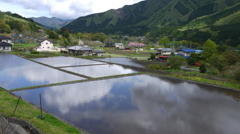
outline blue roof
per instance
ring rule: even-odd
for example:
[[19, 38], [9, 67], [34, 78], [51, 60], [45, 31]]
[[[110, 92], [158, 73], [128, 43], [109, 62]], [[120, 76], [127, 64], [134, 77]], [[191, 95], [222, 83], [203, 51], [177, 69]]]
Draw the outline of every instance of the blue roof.
[[186, 48], [188, 49], [180, 49], [180, 51], [187, 52], [195, 52], [195, 50], [194, 49], [190, 49]]
[[196, 53], [200, 53], [204, 51], [202, 50], [195, 50]]

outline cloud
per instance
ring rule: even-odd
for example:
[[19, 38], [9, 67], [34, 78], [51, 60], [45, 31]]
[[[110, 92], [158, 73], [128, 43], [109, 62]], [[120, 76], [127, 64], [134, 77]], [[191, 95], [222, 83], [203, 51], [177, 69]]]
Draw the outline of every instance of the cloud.
[[35, 0], [34, 2], [31, 0], [1, 0], [4, 2], [8, 3], [12, 5], [18, 5], [22, 6], [23, 10], [33, 10], [36, 12], [36, 16], [44, 16], [39, 13], [43, 12], [48, 11], [50, 17], [51, 16], [52, 16], [64, 19], [72, 19], [77, 18], [81, 16], [85, 16], [90, 14], [102, 12], [106, 11], [110, 9], [117, 9], [122, 7], [125, 5], [130, 5], [138, 2], [143, 0], [100, 0], [102, 1], [96, 0], [46, 0]]

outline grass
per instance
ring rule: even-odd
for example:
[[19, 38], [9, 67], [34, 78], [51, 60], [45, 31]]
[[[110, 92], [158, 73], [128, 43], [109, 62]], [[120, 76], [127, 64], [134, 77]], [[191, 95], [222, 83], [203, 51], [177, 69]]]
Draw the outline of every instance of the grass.
[[[80, 134], [79, 130], [75, 128], [70, 126], [59, 120], [53, 116], [44, 112], [43, 111], [43, 115], [46, 117], [43, 119], [38, 118], [39, 114], [40, 116], [40, 111], [32, 105], [22, 100], [21, 100], [13, 117], [19, 119], [19, 120], [23, 120], [28, 122], [33, 126], [38, 129], [41, 133], [49, 133], [49, 134], [53, 133], [76, 134]], [[1, 88], [0, 89], [0, 115], [3, 116], [8, 117], [12, 117], [12, 114], [14, 110], [18, 100], [19, 99], [13, 96], [5, 90]]]
[[13, 49], [14, 48], [19, 48], [17, 47], [27, 48], [34, 47], [34, 48], [39, 44], [37, 43], [14, 43]]
[[202, 73], [195, 71], [178, 71], [170, 70], [168, 76], [170, 76], [172, 77], [184, 79], [194, 81], [205, 83], [213, 85], [216, 85], [224, 87], [236, 89], [240, 90], [240, 84], [236, 81], [234, 81], [229, 79], [225, 79], [221, 77], [213, 75], [208, 74], [206, 73]]
[[67, 54], [56, 52], [39, 52], [39, 54], [31, 54], [30, 52], [30, 54], [22, 52], [16, 51], [12, 51], [11, 53], [18, 56], [26, 58], [40, 58], [49, 57], [60, 56], [64, 56]]

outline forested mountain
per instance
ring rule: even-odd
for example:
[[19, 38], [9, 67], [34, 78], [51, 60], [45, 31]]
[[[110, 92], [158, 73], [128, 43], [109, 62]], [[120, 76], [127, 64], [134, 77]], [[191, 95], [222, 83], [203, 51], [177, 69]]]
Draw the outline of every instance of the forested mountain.
[[19, 32], [22, 33], [23, 31], [38, 32], [39, 29], [44, 29], [44, 27], [42, 25], [35, 22], [31, 19], [25, 18], [15, 13], [7, 12], [1, 12], [0, 10], [0, 33], [9, 33], [14, 30], [15, 32]]
[[41, 24], [45, 26], [47, 26], [47, 28], [51, 28], [55, 29], [60, 28], [66, 25], [73, 20], [64, 20], [54, 17], [50, 18], [46, 17], [33, 17], [30, 19], [32, 19], [36, 22]]
[[[222, 37], [226, 32], [231, 35], [235, 34], [234, 30], [239, 29], [240, 0], [146, 0], [133, 5], [123, 6], [125, 7], [115, 10], [110, 10], [102, 13], [94, 14], [76, 19], [64, 27], [62, 28], [68, 28], [72, 32], [103, 32], [107, 34], [119, 34], [142, 35], [147, 35], [152, 39], [163, 36], [167, 36], [178, 39], [187, 39], [194, 40], [198, 41], [205, 40], [206, 37], [210, 38], [214, 38], [216, 40]], [[224, 36], [224, 42], [228, 39], [229, 43], [234, 43], [230, 41], [235, 39], [235, 37], [233, 38], [229, 36]], [[238, 31], [238, 34], [234, 35], [240, 37]]]

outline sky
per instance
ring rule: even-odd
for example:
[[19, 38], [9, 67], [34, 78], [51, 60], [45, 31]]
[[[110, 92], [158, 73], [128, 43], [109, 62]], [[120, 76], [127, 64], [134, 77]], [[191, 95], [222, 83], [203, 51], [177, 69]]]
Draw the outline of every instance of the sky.
[[50, 17], [56, 17], [62, 19], [76, 19], [76, 18], [96, 13], [104, 12], [110, 9], [117, 9], [122, 7], [125, 5], [131, 5], [139, 2], [144, 0], [0, 0], [0, 10], [4, 12], [9, 11], [13, 13], [16, 13], [25, 17], [43, 17], [41, 16]]

